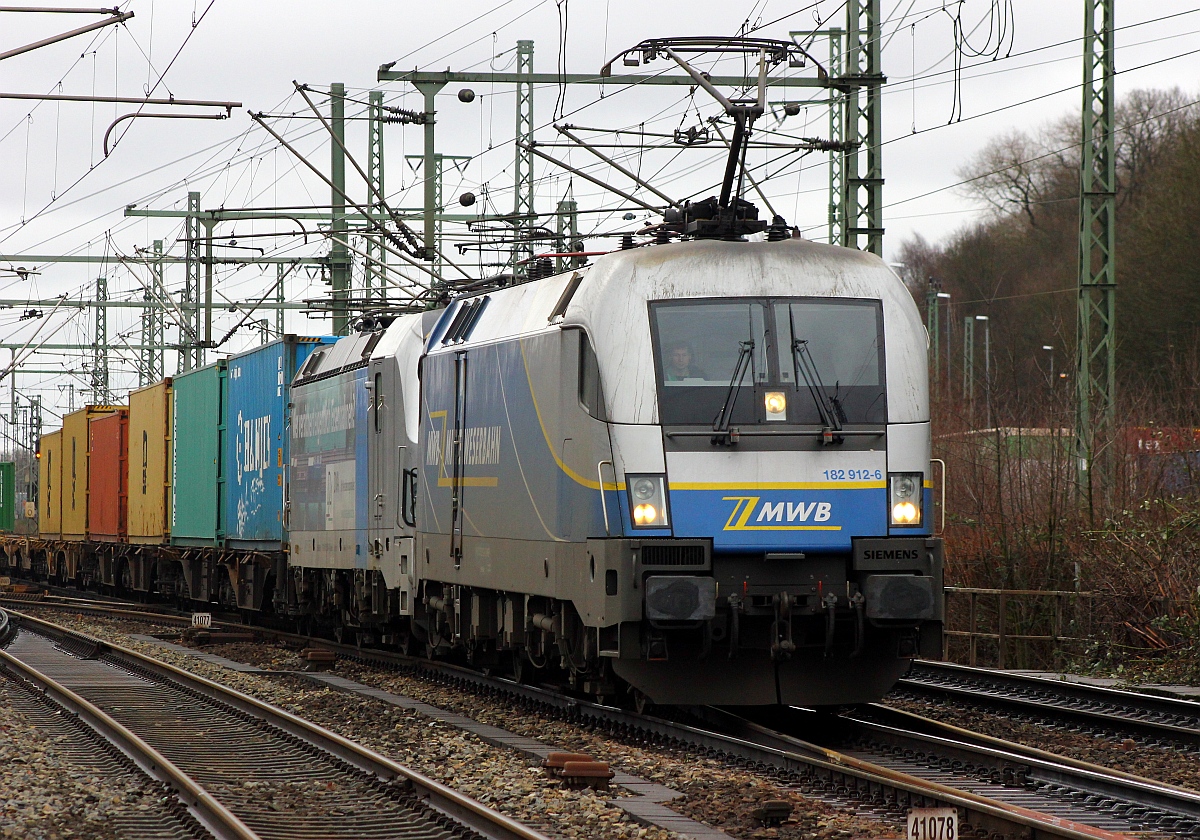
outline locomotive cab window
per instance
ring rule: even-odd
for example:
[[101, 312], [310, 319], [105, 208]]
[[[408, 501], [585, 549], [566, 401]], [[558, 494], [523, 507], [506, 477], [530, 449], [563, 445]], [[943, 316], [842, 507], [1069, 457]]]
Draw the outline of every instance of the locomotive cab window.
[[588, 414], [599, 420], [606, 420], [603, 395], [597, 358], [586, 332], [577, 329], [579, 340], [579, 364], [578, 389], [579, 401]]
[[845, 424], [886, 423], [886, 396], [884, 378], [882, 305], [876, 300], [793, 298], [740, 300], [710, 299], [650, 303], [651, 322], [661, 419], [667, 425], [712, 425], [728, 399], [732, 398], [731, 424], [779, 423], [809, 425], [821, 423], [815, 392], [822, 390]]

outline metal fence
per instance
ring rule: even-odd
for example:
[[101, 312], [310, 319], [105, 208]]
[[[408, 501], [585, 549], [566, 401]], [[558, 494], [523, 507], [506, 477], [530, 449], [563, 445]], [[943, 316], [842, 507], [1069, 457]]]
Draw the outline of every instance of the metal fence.
[[943, 644], [943, 659], [961, 664], [993, 666], [999, 668], [1060, 668], [1072, 654], [1076, 654], [1095, 641], [1093, 619], [1097, 599], [1102, 594], [1090, 592], [945, 587], [947, 624]]

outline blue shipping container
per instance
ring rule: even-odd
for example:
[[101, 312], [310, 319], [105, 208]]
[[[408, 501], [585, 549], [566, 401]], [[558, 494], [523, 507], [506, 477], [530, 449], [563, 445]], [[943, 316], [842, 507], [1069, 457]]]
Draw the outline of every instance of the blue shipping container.
[[290, 459], [286, 427], [289, 386], [297, 370], [318, 346], [331, 343], [336, 339], [287, 336], [279, 340], [228, 359], [224, 464], [224, 538], [228, 547], [278, 551], [286, 538], [283, 526], [284, 465]]

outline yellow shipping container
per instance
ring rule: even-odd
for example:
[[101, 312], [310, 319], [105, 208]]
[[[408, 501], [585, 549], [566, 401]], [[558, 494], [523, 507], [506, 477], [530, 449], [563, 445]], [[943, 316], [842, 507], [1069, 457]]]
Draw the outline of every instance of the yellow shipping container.
[[130, 543], [159, 544], [168, 542], [171, 518], [170, 512], [171, 486], [172, 379], [167, 379], [130, 393], [129, 408], [128, 539]]
[[62, 432], [62, 474], [61, 483], [62, 539], [84, 541], [88, 534], [88, 473], [90, 450], [89, 420], [114, 412], [119, 406], [89, 406], [64, 416]]
[[39, 451], [38, 516], [39, 534], [46, 539], [57, 539], [61, 534], [62, 518], [61, 514], [62, 432], [59, 430], [43, 435], [40, 440]]

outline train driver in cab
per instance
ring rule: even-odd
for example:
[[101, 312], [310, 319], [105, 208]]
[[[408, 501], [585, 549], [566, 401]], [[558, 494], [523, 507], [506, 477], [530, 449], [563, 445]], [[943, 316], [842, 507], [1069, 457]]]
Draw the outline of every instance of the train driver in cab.
[[664, 361], [664, 377], [666, 381], [680, 381], [690, 379], [705, 379], [705, 374], [693, 363], [694, 356], [691, 346], [688, 342], [677, 341], [667, 345], [667, 351]]

